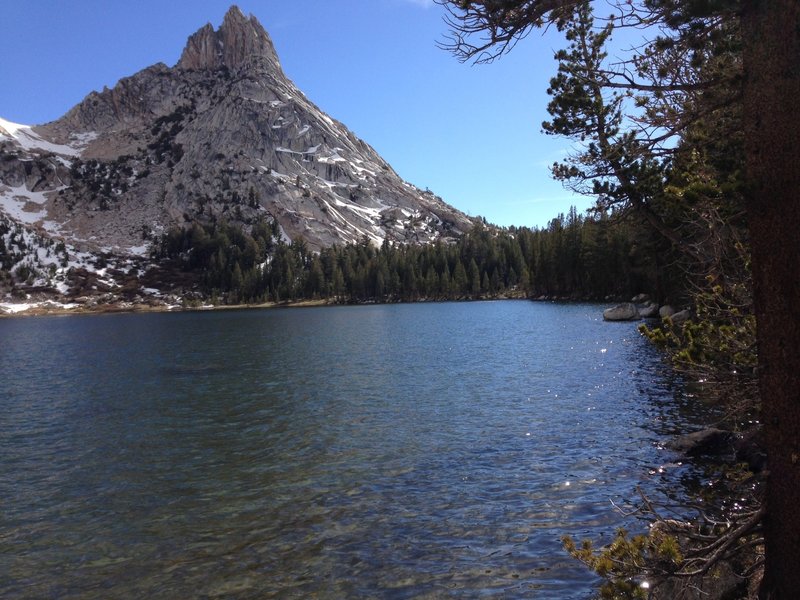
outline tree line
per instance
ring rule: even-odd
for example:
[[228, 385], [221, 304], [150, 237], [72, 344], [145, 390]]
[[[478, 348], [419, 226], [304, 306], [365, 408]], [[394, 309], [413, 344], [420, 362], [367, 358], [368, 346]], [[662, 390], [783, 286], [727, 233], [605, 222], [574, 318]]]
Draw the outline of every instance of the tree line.
[[303, 240], [283, 241], [277, 224], [264, 219], [248, 230], [222, 221], [169, 230], [159, 241], [156, 257], [194, 275], [204, 295], [221, 304], [284, 302], [321, 299], [344, 303], [438, 301], [506, 297], [536, 297], [595, 300], [626, 298], [644, 290], [662, 289], [680, 295], [663, 263], [663, 249], [635, 223], [620, 222], [612, 214], [579, 215], [574, 208], [554, 218], [545, 228], [495, 227], [477, 219], [473, 229], [454, 243], [440, 242], [428, 245], [376, 244], [368, 239], [311, 252]]

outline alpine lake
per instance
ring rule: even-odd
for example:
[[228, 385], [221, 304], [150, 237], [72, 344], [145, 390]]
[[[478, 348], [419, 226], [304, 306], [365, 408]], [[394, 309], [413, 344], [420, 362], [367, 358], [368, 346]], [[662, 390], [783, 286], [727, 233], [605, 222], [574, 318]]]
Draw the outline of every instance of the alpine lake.
[[662, 447], [664, 441], [701, 421], [703, 412], [632, 323], [604, 323], [600, 305], [497, 301], [0, 319], [0, 598], [118, 599], [135, 598], [506, 598], [585, 599], [595, 592], [598, 578], [563, 550], [561, 535], [608, 543], [619, 526], [638, 531], [645, 525], [616, 509], [637, 501], [637, 487], [657, 498], [680, 496], [681, 479], [693, 477], [693, 468]]

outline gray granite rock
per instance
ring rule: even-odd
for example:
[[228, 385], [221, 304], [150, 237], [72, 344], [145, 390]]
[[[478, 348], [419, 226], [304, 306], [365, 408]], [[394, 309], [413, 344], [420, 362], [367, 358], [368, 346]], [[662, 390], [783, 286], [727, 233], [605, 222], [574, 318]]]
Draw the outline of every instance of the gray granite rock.
[[604, 310], [603, 315], [604, 320], [611, 321], [619, 321], [636, 320], [640, 318], [638, 310], [635, 304], [631, 303], [623, 303]]

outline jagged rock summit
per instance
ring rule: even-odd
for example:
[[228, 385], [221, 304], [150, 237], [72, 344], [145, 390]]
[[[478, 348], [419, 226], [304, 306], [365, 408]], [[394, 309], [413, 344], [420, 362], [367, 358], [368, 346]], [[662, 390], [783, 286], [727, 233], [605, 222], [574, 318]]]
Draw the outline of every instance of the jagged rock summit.
[[205, 69], [214, 70], [224, 67], [231, 70], [236, 70], [245, 67], [251, 59], [263, 59], [271, 63], [273, 69], [280, 71], [280, 64], [272, 42], [266, 31], [254, 16], [246, 17], [235, 4], [228, 11], [219, 30], [215, 31], [210, 22], [190, 37], [179, 61], [177, 67], [184, 69], [195, 70]]
[[464, 232], [472, 225], [470, 219], [431, 193], [404, 182], [368, 144], [354, 136], [344, 125], [322, 112], [284, 75], [270, 37], [255, 17], [247, 17], [234, 5], [216, 31], [209, 23], [190, 36], [178, 63], [173, 68], [159, 63], [121, 80], [111, 89], [93, 92], [61, 118], [46, 125], [31, 127], [0, 121], [0, 217], [42, 237], [63, 241], [82, 251], [144, 256], [156, 236], [173, 227], [221, 220], [246, 227], [265, 219], [276, 222], [286, 239], [303, 238], [311, 249], [360, 240], [425, 243]]

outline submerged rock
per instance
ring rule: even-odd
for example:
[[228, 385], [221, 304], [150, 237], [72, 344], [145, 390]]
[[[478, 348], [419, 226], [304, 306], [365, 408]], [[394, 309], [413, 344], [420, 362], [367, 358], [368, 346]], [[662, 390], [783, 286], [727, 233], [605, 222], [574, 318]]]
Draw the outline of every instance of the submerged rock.
[[679, 436], [666, 444], [667, 447], [686, 456], [708, 456], [729, 454], [733, 452], [733, 435], [731, 432], [722, 430], [715, 428], [711, 428], [702, 430]]
[[[733, 598], [741, 598], [744, 585], [743, 579], [734, 570], [729, 561], [721, 560], [711, 572], [691, 580], [677, 576], [673, 577], [668, 577], [659, 583], [648, 597], [653, 600], [672, 600], [676, 598], [681, 598], [687, 600], [729, 600]], [[681, 545], [686, 546], [685, 540]]]

